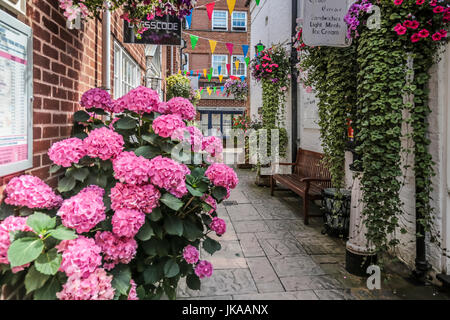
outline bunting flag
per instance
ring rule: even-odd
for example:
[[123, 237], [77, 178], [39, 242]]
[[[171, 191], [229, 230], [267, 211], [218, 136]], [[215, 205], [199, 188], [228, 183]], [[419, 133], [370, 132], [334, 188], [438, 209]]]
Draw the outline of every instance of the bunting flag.
[[217, 87], [214, 87], [213, 90], [214, 93], [216, 93]]
[[225, 91], [224, 90], [224, 86], [221, 86], [221, 92]]
[[235, 62], [236, 72], [238, 71], [240, 63], [239, 59], [238, 58]]
[[206, 8], [209, 20], [213, 19], [212, 18], [212, 14], [214, 9], [215, 3], [216, 2], [214, 2], [206, 4]]
[[233, 45], [234, 47], [233, 43], [226, 43], [226, 46], [231, 56], [233, 53]]
[[231, 75], [231, 64], [226, 64], [227, 70], [229, 75], [230, 73]]
[[214, 70], [211, 66], [210, 71], [211, 76], [212, 75]]
[[245, 76], [242, 76], [240, 77], [242, 82], [246, 81], [245, 80]]
[[202, 87], [200, 87], [200, 94], [203, 94], [204, 88]]
[[205, 79], [207, 77], [207, 73], [206, 69], [203, 69], [203, 74]]
[[218, 74], [221, 75], [221, 66], [218, 66]]
[[220, 91], [217, 91], [217, 96], [221, 95], [220, 94]]
[[212, 91], [209, 86], [208, 88], [207, 86], [207, 90], [209, 97], [211, 95]]
[[244, 57], [246, 57], [248, 53], [249, 47], [248, 45], [242, 45], [242, 49]]
[[220, 74], [219, 76], [219, 80], [221, 83], [223, 79], [223, 75]]
[[260, 1], [261, 0], [255, 0], [256, 4], [259, 5]]
[[192, 50], [194, 50], [197, 43], [199, 39], [199, 37], [194, 35], [190, 35], [191, 47], [192, 45]]
[[245, 57], [245, 61], [247, 66], [249, 65], [250, 59], [249, 57]]
[[187, 29], [190, 29], [191, 27], [192, 20], [193, 10], [195, 9], [193, 9], [191, 10], [189, 15], [185, 17], [186, 21]]
[[212, 73], [210, 73], [206, 76], [208, 77], [208, 81], [210, 82], [212, 77]]
[[194, 74], [193, 70], [190, 71], [190, 76], [193, 76]]
[[227, 0], [227, 3], [230, 15], [232, 15], [232, 13], [233, 13], [236, 2], [236, 0]]
[[210, 48], [211, 50], [211, 52], [213, 55], [217, 44], [217, 42], [218, 41], [209, 39]]
[[178, 70], [178, 74], [182, 75], [180, 74], [182, 73], [180, 69]]

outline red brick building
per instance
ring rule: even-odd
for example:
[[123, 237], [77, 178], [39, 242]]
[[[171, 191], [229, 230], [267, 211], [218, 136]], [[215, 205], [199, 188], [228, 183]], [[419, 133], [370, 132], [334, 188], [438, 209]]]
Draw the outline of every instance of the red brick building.
[[[233, 13], [230, 15], [226, 0], [216, 1], [213, 9], [211, 21], [208, 17], [206, 6], [212, 0], [199, 0], [193, 12], [192, 23], [183, 33], [183, 38], [187, 44], [183, 52], [185, 63], [183, 67], [189, 74], [191, 69], [195, 75], [198, 69], [201, 75], [200, 79], [195, 77], [194, 82], [198, 81], [198, 87], [203, 89], [202, 99], [197, 106], [200, 116], [201, 129], [216, 128], [224, 132], [231, 127], [231, 117], [244, 113], [249, 107], [250, 101], [237, 101], [232, 96], [228, 98], [222, 95], [221, 88], [229, 77], [226, 64], [230, 64], [231, 75], [239, 77], [245, 76], [245, 80], [249, 86], [249, 72], [244, 59], [242, 45], [250, 45], [250, 15], [245, 4], [247, 0], [237, 0]], [[194, 50], [192, 50], [190, 35], [198, 36], [199, 38]], [[209, 39], [217, 41], [214, 53], [211, 53]], [[208, 74], [213, 67], [213, 72], [211, 80], [204, 76], [204, 68]], [[233, 43], [233, 54], [231, 55], [225, 43]], [[221, 66], [222, 82], [220, 82], [217, 66]], [[237, 70], [235, 64], [236, 59], [240, 60], [239, 66]], [[211, 94], [208, 93], [207, 87], [211, 88]], [[216, 93], [212, 92], [216, 86]]]
[[[13, 0], [0, 0], [0, 9], [32, 28], [33, 44], [32, 52], [33, 62], [33, 167], [25, 172], [42, 178], [52, 185], [56, 184], [58, 174], [49, 174], [50, 161], [47, 155], [48, 148], [55, 142], [70, 136], [72, 124], [72, 115], [79, 107], [78, 102], [83, 92], [93, 87], [102, 87], [102, 25], [101, 18], [82, 22], [79, 30], [70, 30], [66, 25], [66, 19], [56, 0], [43, 1], [39, 0], [19, 0], [18, 4]], [[145, 83], [146, 60], [145, 49], [144, 45], [132, 45], [122, 44], [123, 24], [118, 12], [111, 14], [111, 82], [110, 86], [114, 98], [120, 96], [132, 88]], [[24, 173], [23, 171], [0, 177], [0, 186], [4, 185], [13, 177]], [[160, 52], [162, 63], [166, 61], [165, 52]], [[13, 6], [20, 7], [16, 11]]]

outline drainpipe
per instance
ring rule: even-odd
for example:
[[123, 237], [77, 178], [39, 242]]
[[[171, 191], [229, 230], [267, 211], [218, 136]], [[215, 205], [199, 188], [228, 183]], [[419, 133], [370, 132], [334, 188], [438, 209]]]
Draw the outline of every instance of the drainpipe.
[[102, 26], [102, 86], [104, 89], [109, 91], [111, 88], [111, 61], [110, 57], [111, 47], [111, 17], [109, 9], [109, 4], [106, 0], [104, 4], [106, 9], [103, 11]]
[[[297, 150], [298, 146], [297, 146], [298, 124], [297, 126], [298, 114], [298, 100], [297, 102], [298, 94], [297, 96], [298, 90], [295, 65], [297, 60], [297, 53], [292, 46], [291, 49], [291, 116], [291, 120], [292, 134], [291, 132], [292, 139], [291, 143], [292, 157], [292, 162], [296, 161], [295, 156], [296, 158]], [[292, 0], [292, 16], [291, 23], [292, 33], [292, 39], [296, 34], [296, 30], [298, 9], [298, 5], [297, 0]]]

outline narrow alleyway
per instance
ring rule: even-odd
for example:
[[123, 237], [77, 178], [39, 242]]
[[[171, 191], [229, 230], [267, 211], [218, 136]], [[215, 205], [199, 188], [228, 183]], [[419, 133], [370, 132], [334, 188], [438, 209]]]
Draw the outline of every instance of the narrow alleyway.
[[[338, 300], [361, 299], [449, 299], [447, 295], [437, 291], [435, 287], [414, 287], [399, 275], [389, 275], [390, 280], [385, 282], [386, 277], [382, 276], [382, 290], [369, 291], [366, 286], [366, 279], [354, 276], [345, 271], [345, 241], [321, 234], [322, 218], [312, 218], [308, 227], [304, 225], [300, 211], [302, 200], [290, 192], [276, 192], [274, 197], [270, 197], [270, 189], [258, 187], [254, 184], [255, 171], [247, 170], [237, 170], [241, 184], [231, 193], [230, 198], [219, 206], [217, 214], [227, 222], [227, 232], [220, 240], [223, 249], [212, 256], [205, 252], [201, 252], [202, 258], [211, 261], [214, 267], [214, 272], [211, 278], [203, 279], [200, 292], [187, 289], [185, 283], [181, 281], [177, 299], [262, 300], [301, 300], [334, 299]], [[317, 207], [311, 206], [317, 211]]]

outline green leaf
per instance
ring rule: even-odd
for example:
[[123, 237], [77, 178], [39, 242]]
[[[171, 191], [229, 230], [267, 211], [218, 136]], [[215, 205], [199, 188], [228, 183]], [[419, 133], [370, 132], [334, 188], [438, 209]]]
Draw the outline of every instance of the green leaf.
[[203, 235], [203, 230], [199, 229], [199, 227], [194, 223], [190, 221], [185, 219], [184, 221], [183, 219], [183, 236], [189, 240], [190, 241], [194, 241], [202, 237]]
[[70, 240], [78, 238], [74, 230], [65, 227], [61, 225], [54, 229], [49, 232], [50, 236], [56, 239], [61, 240]]
[[175, 211], [177, 211], [181, 208], [182, 208], [184, 204], [182, 201], [171, 194], [170, 193], [166, 193], [160, 198], [160, 202], [164, 203], [165, 205]]
[[201, 284], [201, 282], [199, 278], [194, 274], [189, 274], [186, 279], [187, 286], [191, 289], [194, 290], [200, 290]]
[[188, 184], [186, 184], [186, 186], [188, 190], [191, 194], [192, 195], [197, 197], [201, 197], [205, 194], [204, 193], [192, 187]]
[[149, 218], [150, 220], [155, 222], [160, 220], [162, 217], [162, 215], [161, 208], [159, 207], [156, 208], [155, 207], [149, 215]]
[[61, 166], [59, 165], [52, 165], [49, 170], [50, 175], [51, 174], [55, 173], [61, 169]]
[[164, 273], [167, 278], [171, 278], [174, 277], [179, 274], [180, 270], [180, 269], [175, 259], [169, 259], [164, 265]]
[[118, 264], [111, 272], [112, 276], [113, 274], [113, 279], [111, 283], [114, 288], [121, 294], [123, 295], [127, 295], [129, 287], [130, 287], [131, 273], [129, 266], [122, 264]]
[[56, 293], [60, 291], [62, 287], [60, 283], [57, 278], [58, 277], [52, 277], [50, 281], [47, 282], [44, 286], [39, 289], [35, 291], [34, 296], [33, 295], [34, 300], [56, 300]]
[[227, 193], [227, 189], [223, 187], [219, 186], [217, 186], [212, 189], [212, 195], [216, 200], [220, 202], [221, 201], [226, 197]]
[[9, 205], [4, 202], [2, 202], [0, 206], [0, 220], [4, 220], [5, 219], [9, 216], [13, 215], [14, 213], [14, 206]]
[[89, 173], [89, 169], [87, 168], [76, 168], [78, 169], [74, 169], [71, 173], [71, 176], [75, 178], [75, 179], [79, 181], [84, 182], [84, 180], [88, 177]]
[[54, 228], [56, 224], [56, 218], [54, 217], [52, 218], [49, 216], [40, 212], [35, 212], [35, 213], [27, 218], [26, 224], [33, 229], [36, 233], [41, 234], [41, 233]]
[[49, 275], [44, 274], [36, 270], [35, 266], [34, 265], [29, 268], [24, 282], [27, 294], [42, 287], [46, 282], [49, 278]]
[[68, 176], [69, 177], [65, 177], [59, 180], [58, 187], [58, 191], [62, 193], [65, 192], [71, 191], [75, 186], [76, 185], [76, 181], [74, 177]]
[[163, 278], [164, 274], [164, 272], [161, 264], [154, 264], [150, 266], [147, 266], [143, 273], [144, 280], [145, 284], [153, 284]]
[[144, 158], [151, 159], [159, 155], [160, 155], [160, 150], [157, 148], [152, 146], [146, 145], [148, 146], [142, 146], [136, 149], [134, 152], [137, 156], [143, 156]]
[[78, 110], [80, 111], [75, 112], [73, 116], [74, 121], [77, 122], [85, 122], [87, 121], [91, 118], [89, 114], [83, 110]]
[[25, 238], [21, 238], [13, 242], [8, 250], [7, 255], [12, 267], [20, 266], [26, 264], [35, 260], [41, 253], [44, 247], [44, 244], [42, 240], [38, 238], [27, 237]]
[[157, 254], [157, 250], [156, 250], [158, 239], [154, 238], [152, 238], [143, 243], [143, 248], [145, 253], [150, 256], [156, 256]]
[[183, 234], [183, 224], [182, 220], [170, 215], [164, 218], [164, 228], [167, 233], [173, 235], [182, 236]]
[[203, 249], [207, 252], [212, 255], [217, 251], [221, 249], [221, 247], [220, 243], [208, 237], [204, 240], [203, 245]]
[[146, 241], [150, 239], [155, 234], [149, 222], [147, 220], [144, 225], [141, 228], [136, 236], [139, 240], [144, 241]]
[[114, 125], [116, 128], [124, 130], [134, 129], [137, 125], [137, 121], [135, 119], [127, 117], [126, 117], [119, 119]]
[[38, 271], [44, 274], [49, 275], [54, 275], [57, 273], [62, 261], [62, 255], [58, 253], [56, 249], [54, 248], [47, 252], [40, 255], [35, 262], [35, 266]]
[[158, 140], [158, 136], [155, 134], [151, 134], [147, 135], [142, 135], [142, 138], [143, 140], [152, 144], [156, 144], [157, 140]]

